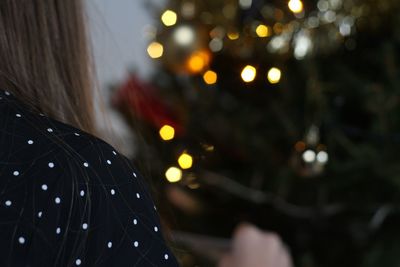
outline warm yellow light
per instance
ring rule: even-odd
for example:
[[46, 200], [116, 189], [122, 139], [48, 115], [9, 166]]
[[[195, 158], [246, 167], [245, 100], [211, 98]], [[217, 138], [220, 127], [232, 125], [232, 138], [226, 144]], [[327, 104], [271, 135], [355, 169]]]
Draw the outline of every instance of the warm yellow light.
[[256, 75], [256, 68], [250, 65], [248, 65], [244, 67], [241, 73], [241, 76], [244, 82], [251, 82], [255, 79]]
[[150, 57], [153, 58], [160, 58], [163, 54], [163, 45], [157, 42], [154, 42], [150, 43], [147, 49], [147, 51]]
[[161, 18], [162, 21], [165, 26], [172, 26], [176, 24], [177, 20], [177, 15], [174, 11], [170, 10], [166, 10], [162, 15]]
[[229, 32], [227, 35], [230, 40], [235, 40], [239, 38], [239, 33], [237, 32]]
[[217, 77], [218, 79], [217, 73], [211, 70], [209, 70], [204, 73], [203, 78], [204, 82], [209, 85], [215, 84], [217, 81]]
[[261, 24], [257, 26], [256, 30], [256, 34], [260, 37], [268, 37], [270, 34], [270, 28], [267, 26], [263, 24]]
[[165, 176], [168, 181], [172, 183], [179, 182], [182, 178], [182, 172], [179, 168], [175, 167], [171, 167], [165, 172]]
[[181, 168], [184, 169], [188, 169], [192, 167], [193, 163], [193, 157], [190, 155], [186, 153], [184, 153], [178, 158], [178, 162]]
[[272, 84], [274, 84], [279, 83], [279, 82], [281, 78], [281, 71], [277, 68], [274, 67], [272, 68], [268, 71], [268, 76], [267, 74], [268, 81]]
[[160, 130], [159, 133], [162, 139], [166, 141], [171, 140], [174, 138], [175, 134], [175, 130], [172, 126], [168, 125], [164, 125]]
[[203, 51], [193, 53], [188, 59], [187, 62], [187, 67], [190, 73], [198, 73], [204, 70], [205, 67], [209, 64], [210, 58], [209, 54], [207, 52]]
[[288, 6], [290, 10], [294, 13], [299, 13], [303, 11], [303, 2], [302, 4], [301, 0], [291, 0], [288, 2]]

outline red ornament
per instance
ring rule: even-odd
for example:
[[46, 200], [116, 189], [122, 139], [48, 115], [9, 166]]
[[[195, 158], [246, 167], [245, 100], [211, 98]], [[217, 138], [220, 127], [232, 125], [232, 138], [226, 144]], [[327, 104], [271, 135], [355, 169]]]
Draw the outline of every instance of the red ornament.
[[119, 87], [113, 97], [112, 102], [113, 106], [133, 113], [137, 117], [159, 130], [163, 125], [169, 125], [173, 127], [177, 135], [183, 135], [183, 128], [177, 117], [171, 109], [167, 107], [158, 96], [156, 88], [150, 84], [142, 81], [135, 75], [131, 75], [129, 79]]

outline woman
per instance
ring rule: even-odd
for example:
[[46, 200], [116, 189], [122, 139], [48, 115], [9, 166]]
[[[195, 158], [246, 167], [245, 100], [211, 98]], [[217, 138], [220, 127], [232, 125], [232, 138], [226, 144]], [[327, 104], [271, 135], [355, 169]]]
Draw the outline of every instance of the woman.
[[[0, 266], [178, 266], [176, 259], [164, 242], [156, 209], [140, 175], [127, 159], [111, 146], [96, 136], [93, 118], [92, 85], [89, 51], [87, 45], [82, 0], [1, 0], [0, 5], [0, 88], [0, 151]], [[261, 234], [254, 235], [254, 231], [247, 231], [258, 242], [250, 242], [248, 247], [275, 244], [276, 238], [260, 241]], [[239, 266], [232, 261], [233, 257], [246, 258], [235, 250], [220, 263], [226, 266]], [[254, 259], [265, 267], [265, 261], [256, 255]], [[255, 266], [245, 260], [241, 266]], [[239, 240], [250, 235], [244, 234]]]

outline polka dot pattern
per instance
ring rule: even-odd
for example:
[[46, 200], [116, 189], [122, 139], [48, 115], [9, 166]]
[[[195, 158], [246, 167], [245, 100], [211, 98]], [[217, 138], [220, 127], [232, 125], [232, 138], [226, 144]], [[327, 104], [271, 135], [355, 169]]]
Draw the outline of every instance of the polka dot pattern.
[[[145, 181], [131, 161], [103, 140], [72, 126], [53, 119], [42, 113], [34, 113], [17, 100], [10, 91], [0, 90], [0, 128], [7, 130], [0, 132], [0, 145], [1, 149], [0, 158], [2, 179], [8, 183], [0, 183], [0, 266], [98, 266], [102, 267], [115, 266], [158, 266], [177, 267], [178, 263], [164, 241], [157, 212]], [[4, 263], [5, 258], [10, 262]], [[13, 151], [11, 158], [9, 151]]]

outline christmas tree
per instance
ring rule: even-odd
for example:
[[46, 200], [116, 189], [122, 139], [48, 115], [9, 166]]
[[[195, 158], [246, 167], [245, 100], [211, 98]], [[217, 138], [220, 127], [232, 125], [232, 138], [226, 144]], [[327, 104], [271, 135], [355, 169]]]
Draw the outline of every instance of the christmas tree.
[[[137, 161], [158, 190], [160, 206], [170, 207], [164, 218], [175, 233], [191, 233], [205, 249], [194, 249], [195, 245], [187, 246], [185, 252], [177, 251], [183, 266], [212, 266], [216, 256], [206, 249], [216, 252], [219, 243], [222, 251], [225, 243], [221, 238], [228, 238], [235, 226], [242, 221], [254, 223], [262, 229], [279, 233], [290, 249], [297, 267], [363, 266], [399, 266], [400, 240], [400, 162], [397, 157], [400, 145], [400, 3], [396, 0], [296, 0], [284, 1], [250, 0], [169, 0], [163, 7], [146, 3], [159, 22], [149, 32], [152, 36], [147, 52], [158, 68], [150, 82], [143, 82], [134, 75], [114, 92], [114, 105], [132, 125], [139, 126], [143, 139], [138, 145]], [[201, 238], [205, 235], [214, 236], [213, 247]]]

